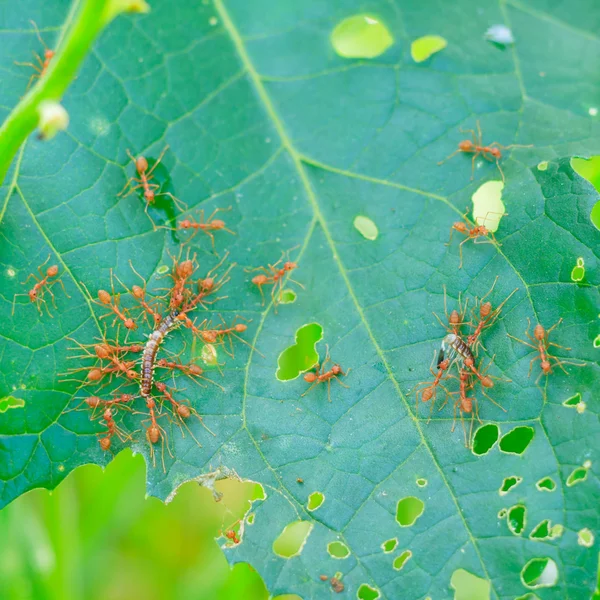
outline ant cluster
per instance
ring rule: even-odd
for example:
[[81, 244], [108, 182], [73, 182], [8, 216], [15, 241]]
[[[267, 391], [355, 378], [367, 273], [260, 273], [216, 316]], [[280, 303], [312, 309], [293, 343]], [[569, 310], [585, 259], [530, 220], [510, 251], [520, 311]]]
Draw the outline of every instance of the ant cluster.
[[[478, 402], [475, 393], [478, 385], [482, 395], [504, 410], [487, 392], [495, 385], [494, 381], [510, 381], [486, 374], [493, 362], [493, 357], [485, 368], [482, 367], [482, 361], [478, 363], [479, 348], [484, 348], [481, 335], [496, 322], [505, 304], [517, 290], [510, 293], [496, 308], [486, 298], [492, 293], [497, 281], [497, 277], [490, 290], [481, 298], [477, 298], [469, 321], [465, 320], [468, 307], [468, 299], [463, 308], [459, 297], [459, 310], [454, 310], [448, 315], [446, 292], [444, 287], [444, 307], [447, 325], [434, 312], [434, 315], [448, 333], [443, 339], [434, 359], [437, 368], [429, 367], [434, 379], [430, 381], [420, 382], [415, 388], [417, 411], [419, 399], [423, 402], [431, 402], [430, 416], [433, 410], [438, 391], [441, 387], [447, 396], [440, 409], [452, 398], [454, 411], [453, 432], [459, 412], [463, 428], [466, 446], [470, 447], [473, 426], [475, 418], [480, 422]], [[449, 381], [456, 381], [459, 388], [455, 391], [450, 391], [446, 386]], [[471, 421], [468, 433], [465, 424], [464, 414], [471, 416]], [[459, 374], [455, 375], [450, 372], [455, 364]], [[467, 335], [462, 332], [463, 327], [469, 327], [470, 331]]]
[[[207, 309], [226, 296], [219, 296], [219, 292], [230, 280], [230, 273], [236, 263], [226, 265], [228, 253], [208, 272], [198, 278], [199, 265], [195, 254], [190, 257], [189, 247], [185, 260], [181, 259], [183, 249], [200, 231], [209, 237], [215, 254], [215, 232], [222, 231], [235, 235], [221, 219], [215, 218], [218, 212], [231, 209], [216, 208], [206, 220], [202, 209], [198, 219], [187, 217], [179, 221], [178, 229], [192, 231], [192, 235], [184, 243], [168, 275], [169, 286], [149, 292], [146, 280], [138, 273], [130, 261], [131, 270], [140, 280], [140, 284], [129, 287], [111, 272], [110, 291], [101, 288], [94, 296], [85, 288], [91, 302], [105, 312], [99, 319], [112, 318], [113, 339], [105, 331], [101, 338], [92, 344], [83, 344], [73, 340], [81, 353], [72, 358], [89, 361], [88, 365], [71, 369], [66, 375], [73, 376], [85, 372], [85, 380], [75, 379], [79, 385], [78, 392], [85, 387], [86, 395], [75, 409], [85, 406], [92, 410], [91, 419], [102, 424], [99, 443], [104, 451], [110, 450], [116, 437], [123, 443], [133, 438], [122, 425], [124, 413], [142, 414], [141, 423], [150, 446], [150, 454], [155, 464], [154, 445], [161, 443], [163, 468], [165, 444], [170, 454], [165, 427], [161, 418], [165, 416], [181, 428], [182, 434], [186, 429], [199, 445], [186, 422], [194, 415], [209, 430], [187, 400], [178, 398], [177, 377], [186, 377], [198, 384], [209, 383], [224, 391], [221, 385], [207, 377], [204, 369], [194, 362], [184, 363], [179, 360], [181, 353], [167, 358], [158, 356], [161, 347], [171, 332], [178, 329], [191, 331], [192, 339], [203, 344], [208, 351], [204, 360], [221, 371], [221, 364], [217, 362], [217, 345], [229, 356], [234, 357], [234, 340], [241, 341], [254, 350], [241, 336], [249, 327], [237, 317], [228, 325], [221, 316], [219, 325], [214, 325], [210, 318], [200, 319], [194, 316], [196, 310]], [[264, 287], [271, 287], [271, 302], [276, 312], [282, 296], [284, 281], [304, 287], [289, 276], [299, 265], [283, 255], [277, 262], [245, 271], [260, 272], [251, 279], [265, 304]], [[151, 168], [143, 155], [135, 158], [128, 152], [135, 166], [137, 177], [130, 178], [119, 197], [141, 189], [146, 213], [159, 194], [160, 185], [154, 182], [154, 171], [168, 148], [162, 152]], [[56, 307], [53, 287], [57, 282], [64, 287], [57, 264], [43, 270], [50, 257], [38, 268], [39, 278], [34, 273], [35, 284], [27, 294], [16, 294], [13, 303], [13, 315], [17, 296], [27, 295], [42, 315], [42, 305], [52, 318], [44, 294], [49, 294]], [[310, 385], [307, 392], [320, 383], [327, 383], [328, 391], [332, 380], [346, 374], [338, 364], [325, 368], [330, 359], [328, 351], [325, 361], [303, 377]], [[150, 329], [145, 342], [128, 342], [143, 323]], [[184, 205], [171, 194], [167, 194], [179, 209]], [[123, 328], [126, 333], [123, 343], [119, 342], [119, 333]], [[100, 392], [109, 385], [109, 396]], [[122, 289], [115, 292], [115, 279]]]

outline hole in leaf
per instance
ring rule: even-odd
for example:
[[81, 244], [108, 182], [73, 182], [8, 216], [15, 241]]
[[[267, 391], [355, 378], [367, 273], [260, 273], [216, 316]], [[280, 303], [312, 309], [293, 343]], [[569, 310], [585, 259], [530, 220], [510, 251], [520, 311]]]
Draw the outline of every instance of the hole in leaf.
[[372, 241], [378, 238], [379, 232], [377, 226], [370, 218], [360, 215], [355, 217], [353, 224], [354, 226], [364, 238]]
[[536, 488], [540, 491], [547, 491], [551, 492], [555, 490], [556, 484], [551, 477], [546, 477], [536, 482]]
[[585, 547], [589, 547], [593, 546], [594, 542], [594, 536], [591, 530], [587, 528], [582, 528], [578, 533], [578, 544]]
[[549, 557], [530, 559], [521, 571], [521, 579], [524, 585], [531, 589], [535, 589], [543, 587], [550, 587], [555, 585], [558, 579], [558, 569], [556, 563]]
[[574, 266], [571, 272], [571, 280], [574, 282], [579, 282], [583, 280], [585, 276], [585, 263], [583, 258], [579, 257], [576, 262], [576, 266]]
[[416, 481], [417, 485], [420, 487], [425, 487], [428, 483], [427, 479], [423, 478], [418, 478]]
[[544, 520], [537, 525], [536, 525], [530, 534], [530, 539], [542, 539], [550, 537], [551, 533], [550, 520]]
[[246, 522], [250, 525], [254, 524], [255, 518], [255, 517], [254, 513], [252, 513], [248, 515], [246, 519]]
[[157, 268], [157, 273], [161, 275], [162, 275], [166, 274], [169, 270], [169, 267], [166, 265], [162, 265]]
[[555, 538], [561, 537], [564, 532], [564, 526], [560, 524], [555, 524], [557, 525], [552, 526], [550, 530], [550, 538], [554, 539]]
[[0, 399], [0, 413], [3, 413], [10, 409], [21, 408], [25, 406], [25, 401], [20, 398], [16, 398], [12, 396], [8, 396]]
[[396, 548], [398, 544], [398, 538], [393, 538], [383, 542], [381, 546], [384, 553], [389, 553], [393, 552]]
[[581, 402], [581, 395], [580, 393], [576, 393], [575, 395], [568, 399], [563, 402], [563, 406], [572, 407], [574, 407]]
[[335, 27], [330, 38], [335, 51], [341, 56], [347, 58], [373, 58], [379, 56], [393, 44], [394, 40], [387, 28], [375, 17], [365, 14], [360, 14], [346, 18]]
[[218, 357], [217, 350], [215, 346], [211, 344], [205, 344], [202, 348], [200, 355], [201, 360], [207, 365], [212, 366], [218, 366]]
[[532, 427], [524, 426], [518, 426], [500, 438], [499, 446], [501, 451], [519, 455], [523, 453], [534, 437], [534, 430]]
[[490, 423], [478, 428], [475, 433], [472, 446], [472, 450], [474, 454], [480, 456], [486, 454], [491, 450], [498, 440], [499, 436], [499, 429], [496, 424]]
[[411, 55], [414, 61], [418, 63], [423, 62], [436, 53], [444, 49], [447, 45], [447, 40], [441, 36], [435, 35], [426, 35], [413, 41], [411, 45]]
[[491, 586], [488, 580], [478, 577], [463, 569], [458, 569], [453, 572], [450, 582], [451, 587], [455, 590], [454, 596], [454, 600], [489, 600], [490, 596]]
[[573, 470], [571, 474], [568, 476], [566, 484], [570, 487], [578, 483], [585, 481], [587, 478], [588, 472], [588, 468], [584, 465], [583, 467], [579, 467]]
[[396, 515], [396, 519], [400, 526], [405, 527], [412, 526], [419, 517], [423, 514], [425, 505], [419, 498], [412, 496], [401, 499], [398, 501]]
[[360, 586], [357, 592], [357, 597], [360, 600], [377, 600], [380, 596], [379, 590], [376, 589], [365, 583], [360, 585]]
[[512, 533], [516, 535], [521, 535], [525, 527], [526, 523], [526, 507], [523, 505], [515, 505], [508, 510], [507, 519], [508, 526]]
[[290, 304], [295, 302], [297, 298], [297, 294], [293, 290], [289, 289], [285, 289], [280, 291], [278, 300], [280, 304]]
[[505, 508], [501, 508], [503, 509], [500, 509], [497, 515], [498, 519], [503, 519], [505, 518], [507, 514], [507, 509]]
[[409, 549], [403, 552], [393, 560], [393, 568], [396, 570], [401, 570], [406, 562], [412, 557], [412, 553]]
[[[581, 176], [589, 181], [596, 189], [600, 191], [600, 156], [594, 156], [588, 159], [580, 158], [571, 158], [571, 167]], [[600, 229], [600, 201], [597, 201], [593, 207], [590, 214], [590, 220], [597, 229]]]
[[288, 524], [273, 543], [273, 552], [279, 556], [288, 559], [300, 554], [306, 542], [313, 527], [313, 524], [306, 521], [296, 521]]
[[516, 476], [512, 476], [504, 479], [502, 484], [499, 490], [499, 495], [506, 495], [511, 489], [517, 485], [522, 482], [522, 477]]
[[473, 206], [473, 218], [474, 222], [481, 226], [485, 226], [490, 232], [496, 232], [499, 226], [500, 221], [505, 213], [505, 206], [502, 200], [502, 191], [505, 184], [501, 181], [488, 181], [481, 185], [472, 196]]
[[346, 558], [350, 555], [350, 551], [348, 547], [344, 543], [340, 541], [335, 541], [328, 544], [327, 549], [329, 554], [334, 558], [338, 559], [342, 559]]
[[548, 161], [541, 161], [537, 166], [538, 170], [542, 171], [546, 171], [548, 167]]
[[255, 483], [252, 490], [250, 497], [250, 501], [253, 502], [260, 500], [265, 500], [266, 496], [264, 489], [260, 483]]
[[594, 339], [593, 344], [594, 348], [600, 348], [600, 334]]
[[307, 510], [312, 511], [317, 510], [323, 503], [326, 497], [320, 492], [313, 492], [308, 496]]
[[281, 381], [289, 381], [298, 377], [301, 372], [309, 371], [320, 359], [316, 350], [316, 345], [323, 337], [323, 327], [317, 323], [311, 323], [301, 327], [296, 331], [295, 338], [295, 343], [287, 348], [279, 355], [278, 362], [278, 368], [276, 374], [277, 379]]

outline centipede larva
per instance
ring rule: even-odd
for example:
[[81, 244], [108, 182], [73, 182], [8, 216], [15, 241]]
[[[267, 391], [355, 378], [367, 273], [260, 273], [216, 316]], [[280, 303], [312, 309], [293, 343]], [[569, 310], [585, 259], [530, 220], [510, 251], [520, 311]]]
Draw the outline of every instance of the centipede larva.
[[180, 313], [180, 309], [175, 309], [163, 319], [155, 330], [150, 334], [143, 351], [142, 358], [140, 390], [140, 395], [144, 398], [149, 398], [151, 393], [156, 355], [161, 344], [166, 334], [178, 324], [177, 317]]

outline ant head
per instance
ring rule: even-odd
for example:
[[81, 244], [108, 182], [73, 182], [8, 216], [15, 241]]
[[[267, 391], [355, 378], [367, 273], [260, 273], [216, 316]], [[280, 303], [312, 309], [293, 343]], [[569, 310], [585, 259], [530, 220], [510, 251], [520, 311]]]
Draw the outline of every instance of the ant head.
[[214, 286], [214, 278], [210, 277], [208, 277], [204, 279], [200, 279], [198, 282], [199, 288], [200, 288], [204, 291], [206, 291], [211, 290]]
[[165, 382], [156, 382], [155, 385], [156, 387], [161, 393], [165, 391], [166, 389], [166, 385], [163, 383]]
[[54, 266], [51, 266], [47, 269], [46, 274], [49, 277], [53, 277], [57, 275], [58, 271], [58, 266], [56, 265], [52, 265]]
[[86, 378], [90, 381], [98, 381], [102, 378], [103, 374], [101, 370], [102, 369], [95, 368], [90, 370]]
[[268, 279], [266, 275], [262, 274], [260, 275], [256, 275], [256, 276], [252, 278], [252, 283], [258, 285], [263, 285], [267, 283]]
[[487, 317], [490, 313], [492, 308], [492, 305], [490, 301], [483, 303], [480, 307], [480, 317], [483, 318]]
[[177, 412], [179, 416], [185, 419], [189, 418], [191, 414], [191, 412], [190, 408], [186, 405], [182, 404], [180, 404], [177, 409]]
[[101, 344], [97, 344], [94, 348], [96, 354], [98, 358], [103, 359], [105, 359], [109, 357], [110, 353], [109, 348], [105, 345]]
[[202, 368], [197, 365], [193, 364], [192, 364], [190, 365], [189, 366], [189, 372], [194, 375], [198, 375], [196, 376], [202, 375], [203, 371]]
[[145, 200], [149, 203], [153, 203], [155, 199], [155, 192], [151, 189], [146, 189], [144, 192], [144, 196]]
[[194, 271], [194, 266], [192, 260], [187, 259], [178, 265], [176, 270], [178, 277], [186, 278], [192, 275]]
[[37, 289], [33, 288], [28, 292], [28, 296], [29, 296], [31, 302], [35, 302], [38, 296], [38, 292]]
[[450, 360], [448, 359], [444, 359], [438, 366], [438, 368], [442, 370], [446, 370], [449, 368], [450, 364]]
[[137, 285], [132, 286], [132, 293], [135, 297], [139, 299], [143, 298], [144, 294], [144, 289]]
[[111, 296], [107, 291], [103, 290], [99, 290], [98, 293], [98, 297], [101, 303], [106, 305], [111, 304], [112, 299]]
[[160, 429], [157, 426], [153, 425], [154, 426], [150, 426], [147, 430], [147, 439], [153, 444], [157, 444], [161, 437]]
[[242, 323], [237, 323], [234, 328], [236, 332], [243, 332], [247, 330], [247, 325]]
[[494, 386], [492, 379], [488, 376], [484, 376], [481, 380], [481, 383], [483, 387], [490, 388]]
[[453, 229], [454, 229], [460, 232], [466, 232], [468, 229], [467, 225], [463, 222], [456, 222], [452, 224]]
[[44, 53], [44, 55], [45, 59], [50, 60], [54, 57], [55, 53], [55, 51], [50, 49], [46, 49]]
[[147, 408], [152, 409], [154, 409], [156, 406], [155, 400], [152, 398], [148, 397], [147, 399], [146, 397], [146, 404]]
[[312, 383], [316, 381], [317, 379], [317, 375], [313, 372], [309, 372], [304, 375], [304, 380], [309, 383]]
[[459, 142], [459, 149], [464, 152], [471, 152], [473, 151], [475, 147], [474, 143], [470, 140], [466, 139]]
[[289, 261], [286, 261], [283, 266], [283, 269], [286, 271], [290, 271], [298, 267], [297, 263]]
[[134, 397], [132, 394], [122, 394], [121, 398], [121, 402], [129, 402], [133, 401]]
[[213, 229], [222, 229], [225, 227], [225, 223], [223, 220], [215, 219], [211, 222], [211, 227], [212, 225]]
[[146, 172], [148, 168], [148, 163], [146, 158], [142, 156], [139, 156], [135, 161], [136, 169], [140, 174]]
[[545, 330], [543, 326], [541, 324], [537, 324], [534, 329], [534, 336], [536, 340], [540, 341], [544, 339], [545, 335]]
[[108, 422], [109, 421], [111, 421], [113, 417], [112, 412], [113, 411], [109, 408], [106, 408], [103, 414], [103, 419]]
[[334, 364], [331, 370], [334, 375], [338, 375], [342, 373], [342, 369], [340, 365], [336, 364]]
[[470, 368], [474, 365], [474, 362], [472, 358], [466, 358], [465, 357], [464, 362], [465, 367]]
[[544, 360], [542, 361], [541, 362], [541, 368], [543, 372], [543, 373], [547, 374], [552, 372], [550, 363], [548, 360]]
[[185, 220], [181, 220], [179, 223], [180, 228], [185, 229], [189, 229], [191, 226], [191, 221], [188, 219], [183, 219]]
[[110, 437], [104, 437], [99, 440], [99, 443], [102, 450], [107, 451], [110, 449], [111, 445], [111, 441]]
[[87, 398], [85, 401], [87, 405], [91, 408], [95, 408], [99, 406], [101, 401], [99, 397], [94, 396]]
[[131, 380], [133, 380], [137, 378], [137, 373], [133, 370], [128, 370], [126, 373], [127, 378]]
[[502, 154], [500, 149], [496, 147], [489, 147], [487, 151], [491, 154], [494, 158], [499, 159], [502, 157]]
[[456, 309], [451, 312], [451, 313], [449, 317], [449, 323], [452, 325], [456, 325], [460, 323], [460, 316], [457, 310]]
[[124, 322], [125, 327], [130, 330], [134, 330], [137, 327], [133, 319], [129, 318], [127, 318]]

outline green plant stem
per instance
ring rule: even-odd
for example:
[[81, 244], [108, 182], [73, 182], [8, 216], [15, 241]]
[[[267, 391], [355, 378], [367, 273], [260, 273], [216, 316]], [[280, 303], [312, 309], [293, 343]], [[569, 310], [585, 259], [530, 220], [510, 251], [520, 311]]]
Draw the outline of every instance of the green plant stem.
[[65, 24], [66, 33], [58, 47], [46, 73], [23, 98], [7, 118], [0, 129], [0, 185], [4, 179], [14, 156], [23, 142], [37, 126], [39, 121], [38, 108], [42, 101], [59, 101], [74, 77], [80, 65], [99, 33], [117, 13], [114, 10], [114, 0], [74, 0], [75, 4], [68, 17], [73, 19]]

